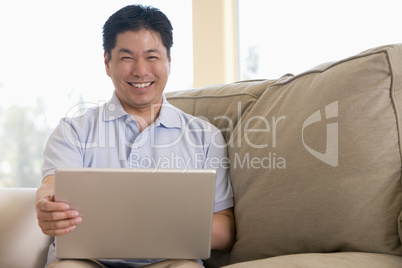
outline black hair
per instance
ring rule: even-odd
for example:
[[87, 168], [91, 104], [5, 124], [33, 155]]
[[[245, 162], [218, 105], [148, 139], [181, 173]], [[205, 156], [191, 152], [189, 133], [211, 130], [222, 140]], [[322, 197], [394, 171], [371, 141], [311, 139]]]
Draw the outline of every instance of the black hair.
[[158, 9], [150, 6], [134, 5], [130, 5], [120, 9], [111, 16], [109, 18], [105, 23], [103, 27], [103, 47], [110, 60], [112, 50], [116, 45], [116, 39], [118, 34], [128, 31], [138, 31], [144, 29], [153, 31], [159, 34], [163, 44], [167, 51], [168, 58], [170, 59], [170, 50], [173, 44], [173, 28], [167, 16]]

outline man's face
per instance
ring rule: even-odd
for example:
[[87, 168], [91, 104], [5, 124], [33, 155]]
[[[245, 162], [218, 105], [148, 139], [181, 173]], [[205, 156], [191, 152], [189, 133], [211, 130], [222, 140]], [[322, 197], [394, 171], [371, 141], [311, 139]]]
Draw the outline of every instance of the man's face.
[[159, 34], [148, 30], [143, 29], [135, 32], [129, 31], [118, 34], [116, 38], [116, 45], [111, 52], [111, 57], [109, 60], [107, 54], [104, 55], [105, 59], [106, 72], [113, 82], [116, 93], [127, 113], [136, 114], [147, 110], [154, 104], [161, 104], [163, 91], [166, 85], [170, 71], [170, 60], [167, 56], [167, 51], [163, 44]]

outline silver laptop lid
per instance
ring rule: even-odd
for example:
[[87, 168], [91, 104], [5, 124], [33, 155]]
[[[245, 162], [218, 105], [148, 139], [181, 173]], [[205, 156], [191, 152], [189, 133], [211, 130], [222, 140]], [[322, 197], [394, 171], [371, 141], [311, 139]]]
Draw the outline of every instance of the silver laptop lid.
[[131, 259], [153, 258], [160, 259], [204, 259], [209, 258], [210, 253], [216, 170], [197, 169], [187, 170], [161, 169], [157, 170], [143, 169], [72, 168], [60, 168], [55, 171], [55, 200], [69, 203], [72, 208], [78, 210], [83, 220], [74, 231], [66, 235], [56, 237], [56, 257], [61, 258], [108, 258]]

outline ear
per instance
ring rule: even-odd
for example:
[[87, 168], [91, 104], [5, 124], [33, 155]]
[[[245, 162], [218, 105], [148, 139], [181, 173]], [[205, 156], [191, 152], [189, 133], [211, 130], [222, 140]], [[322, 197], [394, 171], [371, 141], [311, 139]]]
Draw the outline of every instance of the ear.
[[170, 75], [171, 69], [171, 59], [169, 56], [168, 62], [169, 70], [168, 75]]
[[104, 62], [107, 75], [110, 77], [110, 68], [109, 59], [109, 55], [105, 50], [104, 52]]

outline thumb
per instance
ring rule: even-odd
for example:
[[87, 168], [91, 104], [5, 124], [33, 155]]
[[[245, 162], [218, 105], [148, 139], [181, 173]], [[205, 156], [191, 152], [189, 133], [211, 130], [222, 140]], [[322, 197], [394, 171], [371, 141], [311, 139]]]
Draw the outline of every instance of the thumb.
[[54, 195], [47, 195], [43, 198], [46, 199], [49, 201], [54, 201], [55, 199], [54, 200]]

